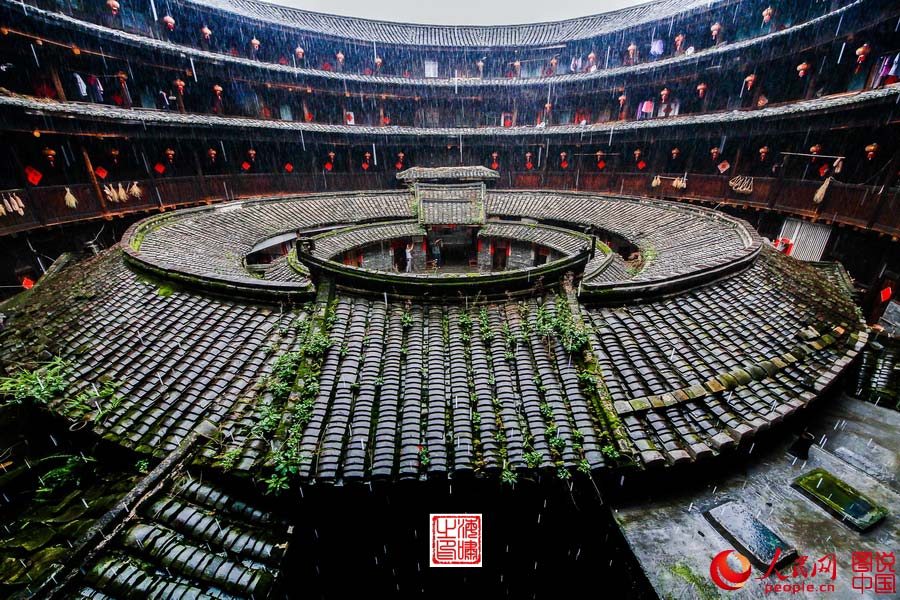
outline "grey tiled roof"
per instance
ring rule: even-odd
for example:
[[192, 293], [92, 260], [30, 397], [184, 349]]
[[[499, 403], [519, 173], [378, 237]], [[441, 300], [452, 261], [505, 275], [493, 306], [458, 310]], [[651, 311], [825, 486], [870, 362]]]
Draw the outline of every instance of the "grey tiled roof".
[[[708, 48], [691, 55], [684, 54], [629, 66], [622, 66], [585, 73], [571, 73], [545, 78], [498, 78], [480, 79], [414, 78], [378, 75], [367, 75], [296, 67], [260, 61], [197, 49], [111, 28], [35, 7], [28, 7], [30, 15], [71, 30], [77, 30], [130, 45], [149, 48], [155, 52], [229, 64], [297, 76], [368, 83], [446, 87], [488, 86], [502, 87], [542, 86], [550, 82], [554, 84], [619, 78], [627, 74], [641, 75], [657, 69], [683, 66], [697, 69], [697, 61], [719, 61], [732, 54], [737, 54], [754, 45], [776, 42], [801, 33], [825, 30], [833, 22], [841, 21], [846, 12], [873, 0], [857, 0], [844, 7], [806, 22], [758, 37]], [[12, 0], [0, 0], [0, 3], [15, 4]], [[596, 31], [590, 37], [602, 34]]]
[[349, 228], [315, 237], [315, 248], [312, 255], [324, 259], [331, 259], [337, 257], [341, 252], [379, 241], [425, 235], [425, 230], [416, 222], [381, 224], [361, 227]]
[[[164, 214], [148, 222], [145, 233], [137, 234], [138, 228], [130, 229], [141, 241], [135, 255], [142, 261], [166, 271], [174, 271], [199, 278], [235, 283], [259, 283], [244, 267], [243, 260], [257, 243], [286, 232], [326, 225], [395, 217], [410, 217], [411, 211], [408, 196], [400, 193], [347, 193], [233, 202], [210, 208], [206, 207]], [[268, 270], [265, 280], [295, 282], [303, 280], [287, 265], [283, 269]], [[279, 272], [286, 274], [287, 278], [278, 277]], [[126, 237], [126, 245], [132, 242]]]
[[196, 4], [204, 7], [212, 7], [244, 17], [250, 17], [281, 25], [285, 25], [316, 33], [366, 42], [390, 43], [414, 46], [440, 46], [447, 47], [470, 46], [479, 47], [540, 45], [588, 38], [646, 23], [709, 8], [722, 0], [656, 0], [647, 4], [591, 16], [554, 22], [521, 25], [477, 26], [422, 25], [370, 20], [311, 12], [252, 0], [212, 0]]
[[567, 230], [550, 227], [497, 222], [490, 222], [480, 230], [479, 235], [514, 239], [528, 241], [548, 247], [564, 254], [571, 255], [576, 254], [585, 248], [590, 248], [590, 239], [583, 235], [577, 234]]
[[[327, 322], [330, 347], [325, 351], [309, 417], [296, 444], [303, 457], [299, 477], [324, 481], [407, 477], [526, 468], [525, 453], [538, 452], [541, 467], [611, 467], [600, 449], [608, 443], [642, 467], [697, 460], [732, 447], [813, 401], [858, 352], [867, 338], [838, 267], [824, 272], [766, 248], [746, 223], [718, 212], [663, 201], [557, 192], [493, 192], [487, 195], [487, 213], [601, 227], [657, 254], [633, 280], [657, 284], [746, 259], [746, 267], [693, 287], [613, 308], [596, 292], [579, 303], [574, 291], [555, 292], [556, 282], [536, 282], [531, 297], [518, 301], [387, 301], [338, 292], [331, 317], [319, 320], [323, 305], [247, 303], [150, 281], [128, 268], [121, 246], [48, 276], [12, 309], [0, 339], [0, 357], [6, 367], [57, 354], [74, 364], [66, 397], [51, 401], [49, 408], [76, 420], [86, 418], [94, 432], [143, 453], [168, 454], [204, 419], [219, 428], [222, 440], [202, 448], [203, 461], [213, 462], [227, 451], [240, 472], [263, 473], [289, 428], [262, 431], [259, 425], [272, 410], [287, 410], [264, 384], [281, 356], [302, 349], [309, 323]], [[248, 278], [262, 286], [283, 284], [242, 276], [242, 257], [266, 237], [297, 228], [410, 215], [407, 195], [375, 192], [337, 194], [250, 201], [180, 211], [149, 219], [128, 232], [144, 235], [136, 256], [159, 267], [225, 280]], [[107, 379], [120, 382], [121, 403], [101, 416], [79, 412], [67, 400]], [[572, 250], [574, 235], [507, 221], [489, 224], [487, 231], [539, 237], [543, 242]], [[566, 310], [574, 328], [586, 327], [588, 345], [570, 354], [552, 316]], [[609, 284], [622, 265], [617, 261], [599, 270], [597, 285]], [[323, 238], [322, 252], [340, 251], [326, 245], [362, 228]], [[412, 224], [390, 224], [387, 228], [417, 228]], [[319, 290], [328, 298], [328, 281]]]
[[[607, 197], [588, 194], [537, 191], [511, 192], [493, 191], [486, 196], [486, 209], [489, 215], [520, 216], [595, 226], [623, 237], [645, 251], [652, 250], [657, 256], [633, 277], [625, 273], [628, 279], [645, 282], [681, 276], [698, 270], [729, 263], [757, 251], [761, 241], [749, 225], [722, 213], [681, 204], [633, 198]], [[596, 277], [588, 279], [588, 284], [606, 282], [622, 274], [622, 268], [613, 267], [602, 271]], [[623, 265], [619, 259], [614, 265]]]
[[507, 127], [462, 127], [422, 128], [402, 126], [380, 127], [338, 125], [232, 117], [198, 114], [186, 114], [148, 109], [125, 109], [108, 105], [40, 100], [21, 96], [0, 96], [0, 107], [17, 108], [50, 116], [62, 116], [153, 127], [188, 127], [197, 128], [243, 130], [250, 134], [254, 131], [313, 132], [372, 137], [381, 136], [410, 136], [443, 138], [449, 136], [496, 137], [545, 137], [553, 135], [583, 136], [649, 130], [669, 131], [687, 126], [752, 124], [775, 121], [779, 119], [809, 116], [896, 100], [900, 93], [900, 84], [894, 84], [887, 87], [808, 100], [751, 110], [734, 110], [634, 121], [614, 122], [585, 125], [559, 125], [542, 128], [529, 126]]
[[468, 180], [482, 180], [499, 179], [500, 175], [498, 171], [493, 170], [483, 166], [477, 166], [441, 167], [412, 167], [397, 173], [396, 178], [401, 181], [440, 180], [453, 180], [457, 181]]
[[219, 595], [224, 588], [235, 598], [267, 598], [280, 574], [280, 566], [290, 538], [288, 525], [270, 513], [245, 503], [239, 489], [237, 497], [204, 480], [201, 474], [184, 473], [177, 477], [143, 506], [99, 557], [92, 557], [92, 566], [81, 570], [82, 577], [78, 578], [78, 590], [68, 597], [101, 599], [128, 596], [140, 597], [209, 598]]
[[419, 222], [428, 225], [456, 224], [463, 225], [484, 223], [484, 183], [451, 185], [425, 184], [416, 182], [414, 192], [419, 204]]
[[[238, 284], [261, 284], [244, 268], [244, 258], [257, 243], [288, 231], [334, 224], [411, 217], [410, 195], [393, 192], [352, 192], [241, 201], [162, 214], [132, 227], [123, 239], [132, 257], [157, 269], [206, 280]], [[599, 257], [587, 268], [587, 285], [602, 285], [617, 281], [654, 282], [684, 276], [696, 271], [726, 265], [755, 253], [762, 241], [745, 222], [709, 209], [663, 201], [567, 192], [527, 191], [507, 192], [499, 191], [486, 194], [486, 214], [494, 216], [513, 216], [569, 223], [583, 227], [593, 225], [629, 240], [653, 257], [637, 274], [628, 273], [618, 255], [603, 263]], [[481, 195], [473, 186], [434, 186], [422, 193], [433, 200], [420, 199], [427, 223], [477, 223], [472, 198]], [[324, 236], [317, 244], [316, 254], [328, 259], [349, 247], [343, 235]], [[302, 283], [306, 281], [287, 266], [266, 271], [265, 281]], [[369, 227], [345, 234], [371, 241], [367, 236], [385, 236]], [[539, 235], [523, 225], [495, 225], [490, 227], [519, 227], [525, 235]], [[405, 228], [398, 236], [412, 235], [413, 226], [396, 225]], [[572, 240], [572, 234], [561, 234]]]
[[[521, 301], [481, 304], [391, 303], [339, 294], [312, 415], [298, 447], [310, 460], [301, 464], [301, 477], [326, 481], [500, 470], [505, 459], [513, 469], [525, 468], [525, 452], [539, 452], [542, 465], [575, 467], [583, 459], [593, 468], [604, 467], [602, 415], [579, 381], [579, 369], [555, 335], [544, 341], [538, 328], [539, 306], [552, 315], [567, 297], [553, 293]], [[751, 268], [714, 284], [656, 301], [619, 308], [569, 305], [586, 325], [602, 391], [609, 391], [609, 407], [622, 423], [613, 443], [640, 465], [686, 462], [716, 454], [771, 426], [816, 398], [865, 343], [852, 301], [815, 269], [766, 248]], [[298, 324], [310, 319], [304, 310], [243, 304], [178, 291], [164, 294], [124, 266], [121, 251], [116, 249], [41, 281], [0, 332], [0, 355], [7, 364], [32, 359], [43, 350], [74, 362], [71, 396], [105, 377], [121, 382], [122, 404], [89, 425], [99, 434], [142, 452], [169, 453], [204, 418], [220, 428], [229, 450], [237, 450], [236, 469], [253, 471], [265, 462], [270, 444], [254, 429], [272, 398], [257, 387], [283, 353], [299, 349]], [[550, 437], [565, 440], [558, 459], [551, 459]], [[61, 398], [49, 408], [69, 415], [68, 404]], [[210, 461], [223, 450], [216, 443], [202, 454]], [[421, 447], [427, 448], [431, 462], [425, 467], [419, 460]], [[463, 312], [475, 326], [464, 337]], [[556, 431], [551, 435], [545, 415], [552, 414]]]
[[285, 255], [273, 261], [264, 272], [264, 279], [272, 281], [292, 281], [300, 283], [308, 281], [307, 278], [296, 271], [290, 266], [288, 256]]

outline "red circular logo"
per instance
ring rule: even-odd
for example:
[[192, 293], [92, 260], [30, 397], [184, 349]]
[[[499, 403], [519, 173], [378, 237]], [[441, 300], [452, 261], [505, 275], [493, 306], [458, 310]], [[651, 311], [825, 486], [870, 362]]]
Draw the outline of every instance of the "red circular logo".
[[[749, 560], [741, 554], [732, 550], [725, 550], [714, 557], [710, 565], [710, 575], [714, 583], [720, 588], [727, 591], [735, 591], [742, 588], [751, 575], [751, 566]], [[741, 565], [741, 570], [737, 571], [733, 570], [727, 561], [728, 557], [733, 553]]]

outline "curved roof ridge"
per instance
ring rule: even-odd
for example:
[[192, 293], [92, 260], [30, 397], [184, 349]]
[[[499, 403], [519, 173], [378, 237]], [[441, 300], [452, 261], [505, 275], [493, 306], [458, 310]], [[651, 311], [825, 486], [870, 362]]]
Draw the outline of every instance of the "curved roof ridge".
[[729, 2], [731, 0], [657, 0], [644, 4], [593, 15], [556, 21], [503, 25], [443, 25], [394, 22], [315, 12], [297, 8], [278, 5], [260, 0], [180, 0], [185, 4], [214, 9], [283, 26], [297, 27], [315, 33], [346, 38], [363, 42], [393, 43], [407, 45], [448, 46], [524, 46], [580, 40], [671, 17], [678, 14]]

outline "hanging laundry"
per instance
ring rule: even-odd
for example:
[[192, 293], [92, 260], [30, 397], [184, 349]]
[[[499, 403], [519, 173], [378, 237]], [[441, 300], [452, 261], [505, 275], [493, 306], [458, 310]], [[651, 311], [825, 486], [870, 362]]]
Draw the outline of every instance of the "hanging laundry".
[[88, 97], [88, 89], [87, 85], [82, 77], [79, 73], [74, 73], [74, 77], [79, 94], [81, 100], [86, 100]]
[[94, 75], [90, 75], [88, 79], [89, 94], [93, 102], [102, 103], [104, 102], [104, 89], [99, 79]]
[[639, 102], [636, 118], [640, 120], [652, 118], [654, 113], [654, 100], [646, 100], [640, 103]]

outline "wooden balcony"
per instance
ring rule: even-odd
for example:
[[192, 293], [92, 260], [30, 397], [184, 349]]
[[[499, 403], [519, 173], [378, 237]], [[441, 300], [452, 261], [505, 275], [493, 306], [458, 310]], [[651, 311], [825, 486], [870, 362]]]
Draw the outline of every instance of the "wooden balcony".
[[[751, 193], [740, 193], [732, 190], [727, 176], [688, 173], [686, 189], [672, 187], [673, 177], [683, 174], [661, 174], [660, 186], [652, 187], [653, 173], [603, 173], [574, 170], [504, 172], [495, 186], [499, 189], [549, 189], [646, 196], [686, 202], [701, 202], [767, 210], [874, 231], [895, 237], [900, 236], [900, 188], [881, 189], [873, 186], [831, 183], [822, 203], [814, 203], [814, 197], [822, 182], [754, 177]], [[108, 219], [126, 214], [161, 211], [178, 207], [260, 196], [360, 190], [401, 189], [392, 171], [368, 173], [271, 173], [194, 176], [102, 183], [116, 190], [115, 201], [102, 191], [99, 195], [91, 183], [0, 191], [5, 194], [17, 193], [25, 205], [24, 215], [10, 213], [0, 218], [0, 235], [93, 219]], [[77, 200], [76, 207], [69, 207], [65, 200], [67, 188]], [[140, 190], [138, 197], [127, 192], [135, 182]], [[119, 183], [127, 194], [123, 201], [118, 195]]]

